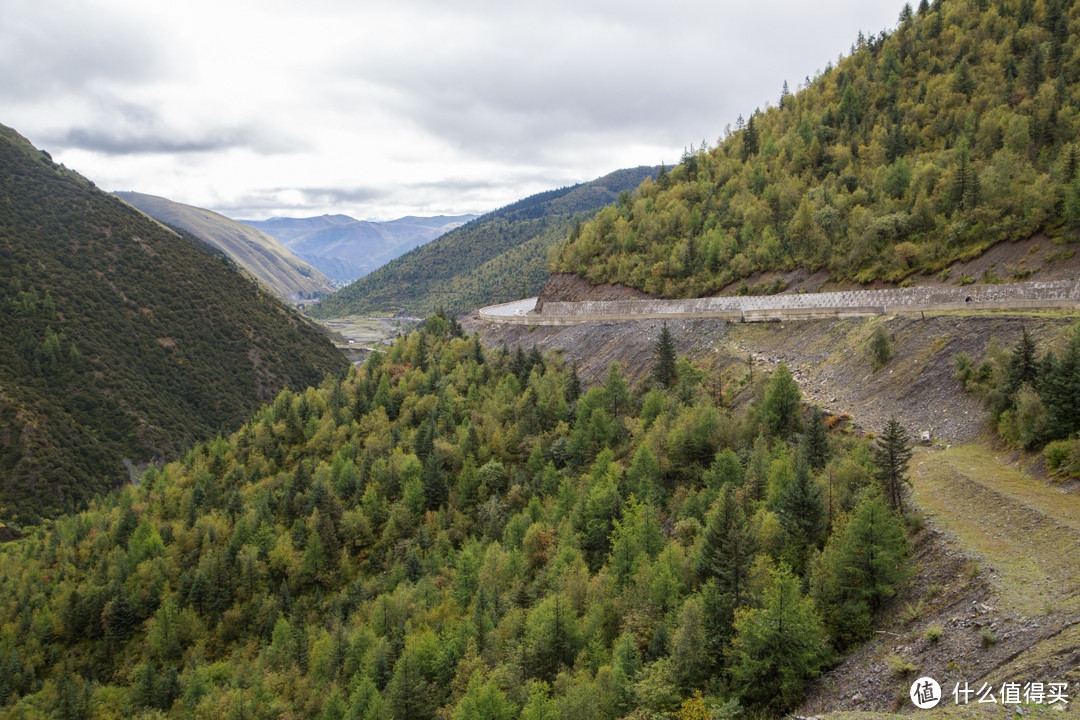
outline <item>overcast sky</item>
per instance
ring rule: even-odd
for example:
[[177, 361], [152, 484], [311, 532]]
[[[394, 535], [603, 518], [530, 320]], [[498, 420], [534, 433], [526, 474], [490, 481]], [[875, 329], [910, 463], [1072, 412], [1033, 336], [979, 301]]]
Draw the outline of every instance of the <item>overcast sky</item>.
[[784, 79], [795, 87], [849, 49], [859, 30], [893, 29], [903, 3], [896, 0], [743, 0], [739, 2], [679, 0], [552, 0], [524, 3], [507, 0], [402, 0], [398, 2], [359, 0], [144, 0], [0, 0], [0, 120], [105, 189], [145, 191], [242, 219], [339, 213], [370, 219], [484, 212], [542, 190], [588, 180], [622, 167], [677, 162], [684, 146], [716, 141], [737, 116], [777, 100]]

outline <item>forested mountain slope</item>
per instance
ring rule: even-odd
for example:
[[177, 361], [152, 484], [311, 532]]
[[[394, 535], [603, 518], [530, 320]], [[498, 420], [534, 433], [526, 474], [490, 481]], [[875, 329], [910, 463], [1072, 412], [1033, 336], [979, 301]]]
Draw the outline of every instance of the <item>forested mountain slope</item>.
[[4, 516], [24, 521], [74, 506], [128, 477], [121, 458], [137, 462], [173, 455], [196, 440], [236, 426], [286, 385], [301, 388], [319, 381], [327, 371], [342, 371], [346, 362], [320, 331], [235, 270], [228, 259], [200, 241], [174, 233], [41, 153], [14, 131], [0, 125], [0, 344], [0, 503]]
[[[938, 273], [951, 261], [976, 255], [994, 243], [1027, 238], [1040, 231], [1059, 236], [1080, 228], [1080, 149], [1077, 144], [1080, 101], [1080, 14], [1071, 0], [923, 1], [914, 12], [907, 6], [894, 33], [859, 39], [852, 53], [763, 111], [755, 111], [716, 147], [687, 151], [680, 165], [573, 233], [552, 262], [554, 271], [579, 273], [594, 282], [618, 282], [664, 296], [703, 296], [760, 270], [825, 269], [837, 280], [901, 282], [917, 273]], [[1022, 266], [1001, 271], [1002, 278], [1025, 276]]]
[[[238, 432], [194, 448], [178, 462], [151, 469], [141, 481], [0, 551], [0, 714], [11, 717], [581, 718], [586, 719], [697, 717], [790, 709], [836, 651], [870, 635], [873, 615], [907, 574], [904, 522], [881, 498], [869, 441], [827, 431], [820, 414], [802, 412], [798, 388], [784, 366], [745, 390], [759, 401], [739, 416], [722, 407], [709, 375], [668, 355], [653, 387], [632, 391], [614, 363], [602, 383], [583, 392], [574, 369], [536, 352], [486, 352], [475, 338], [452, 338], [447, 320], [432, 315], [424, 329], [371, 356], [363, 367], [299, 393], [285, 391]], [[820, 486], [830, 479], [830, 516]]]
[[480, 306], [535, 294], [547, 279], [546, 261], [549, 248], [565, 237], [576, 221], [583, 220], [659, 171], [657, 167], [640, 167], [617, 171], [593, 181], [537, 194], [487, 214], [401, 257], [309, 308], [315, 317], [405, 312], [422, 316], [441, 306], [457, 313], [469, 311]]
[[292, 303], [310, 300], [333, 292], [334, 287], [331, 281], [320, 272], [298, 258], [278, 240], [253, 228], [213, 212], [155, 196], [134, 192], [115, 192], [118, 197], [159, 221], [185, 230], [226, 253], [232, 260], [252, 274], [278, 295]]

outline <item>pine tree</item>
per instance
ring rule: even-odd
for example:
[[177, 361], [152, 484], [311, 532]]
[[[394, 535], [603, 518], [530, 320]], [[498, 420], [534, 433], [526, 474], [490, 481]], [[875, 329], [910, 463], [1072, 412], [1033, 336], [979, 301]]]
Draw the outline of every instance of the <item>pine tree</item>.
[[674, 342], [665, 321], [655, 346], [654, 363], [652, 373], [653, 378], [658, 384], [670, 389], [676, 378], [676, 354]]
[[777, 500], [777, 510], [781, 523], [788, 537], [787, 544], [793, 570], [801, 574], [804, 568], [809, 551], [820, 544], [824, 530], [825, 516], [825, 507], [821, 492], [814, 482], [810, 473], [809, 467], [804, 458], [800, 457], [795, 461], [794, 475]]
[[1022, 384], [1027, 383], [1033, 387], [1037, 386], [1039, 378], [1039, 367], [1035, 342], [1025, 327], [1022, 331], [1022, 336], [1009, 358], [1007, 380], [1004, 394], [1009, 397], [1018, 390]]
[[1050, 417], [1051, 438], [1063, 438], [1080, 429], [1080, 327], [1073, 334], [1066, 351], [1059, 360], [1049, 353], [1042, 363], [1042, 376], [1039, 385], [1039, 394]]
[[803, 456], [810, 468], [815, 471], [819, 471], [825, 467], [829, 458], [829, 452], [827, 432], [824, 422], [824, 417], [820, 406], [815, 405], [812, 410], [809, 423], [803, 436], [801, 446]]
[[731, 485], [726, 485], [718, 504], [708, 517], [697, 563], [697, 573], [702, 582], [715, 578], [717, 594], [715, 605], [711, 610], [720, 628], [730, 628], [736, 609], [744, 603], [746, 597], [751, 565], [754, 557], [755, 545], [752, 533], [748, 530], [745, 516]]
[[762, 420], [772, 434], [790, 438], [799, 428], [799, 413], [801, 402], [801, 393], [798, 386], [786, 364], [781, 362], [770, 379], [761, 408]]
[[880, 485], [884, 498], [892, 509], [898, 511], [902, 510], [908, 487], [911, 483], [908, 474], [908, 464], [912, 455], [912, 448], [909, 437], [900, 422], [893, 416], [889, 420], [883, 433], [876, 441], [871, 451], [878, 468], [875, 475]]
[[566, 373], [564, 392], [568, 403], [575, 403], [581, 394], [582, 386], [578, 370], [578, 364], [576, 360], [572, 364], [567, 375]]
[[812, 600], [801, 595], [799, 579], [782, 563], [779, 568], [769, 572], [761, 607], [740, 609], [736, 614], [734, 626], [735, 634], [729, 652], [733, 688], [747, 704], [776, 713], [781, 713], [791, 708], [800, 699], [805, 684], [818, 675], [829, 656], [823, 625], [814, 608]]
[[870, 492], [857, 505], [847, 523], [830, 538], [815, 568], [811, 584], [813, 596], [824, 613], [831, 634], [839, 647], [846, 647], [866, 637], [870, 631], [872, 614], [895, 592], [895, 588], [907, 577], [902, 561], [910, 549], [901, 518], [888, 508], [879, 492]]

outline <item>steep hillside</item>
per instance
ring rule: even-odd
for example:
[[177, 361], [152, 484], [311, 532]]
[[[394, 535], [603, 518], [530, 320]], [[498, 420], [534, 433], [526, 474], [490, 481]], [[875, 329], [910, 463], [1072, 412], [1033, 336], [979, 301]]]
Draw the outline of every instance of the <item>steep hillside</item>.
[[905, 10], [895, 32], [860, 39], [850, 55], [782, 97], [777, 106], [754, 112], [716, 147], [687, 151], [680, 165], [573, 233], [552, 261], [555, 271], [578, 273], [593, 282], [616, 282], [665, 296], [706, 296], [758, 271], [824, 270], [836, 281], [917, 281], [916, 273], [936, 274], [952, 261], [974, 257], [996, 243], [1029, 238], [1039, 232], [1057, 236], [1080, 228], [1080, 149], [1076, 141], [1080, 118], [1080, 15], [1071, 2], [975, 2], [945, 0]]
[[334, 286], [328, 278], [298, 258], [276, 239], [251, 227], [207, 210], [178, 203], [160, 197], [133, 192], [115, 192], [116, 196], [159, 221], [185, 230], [226, 253], [233, 261], [251, 273], [282, 298], [294, 303], [314, 299], [334, 291]]
[[[736, 414], [719, 405], [707, 378], [684, 375], [679, 386], [632, 393], [616, 364], [602, 383], [583, 390], [572, 368], [550, 355], [485, 351], [473, 338], [453, 337], [446, 319], [432, 315], [424, 327], [347, 374], [300, 393], [284, 392], [235, 434], [201, 445], [177, 462], [148, 470], [141, 482], [0, 550], [0, 714], [10, 717], [497, 718], [585, 719], [704, 717], [775, 716], [797, 704], [804, 686], [832, 656], [839, 628], [856, 640], [870, 636], [869, 606], [889, 596], [905, 575], [907, 545], [902, 518], [873, 490], [855, 491], [873, 482], [868, 441], [827, 431], [819, 416], [803, 416], [796, 396], [779, 408], [768, 398], [792, 385], [778, 372], [761, 403]], [[803, 590], [865, 571], [864, 548], [872, 551], [874, 587], [814, 599]], [[831, 518], [813, 478], [838, 476]], [[804, 419], [811, 439], [800, 442], [791, 431]]]
[[263, 221], [243, 221], [247, 224], [279, 239], [295, 253], [338, 283], [351, 282], [414, 248], [425, 244], [473, 219], [473, 215], [454, 216], [416, 217], [411, 216], [384, 222], [356, 220], [342, 214], [317, 218], [274, 218]]
[[565, 237], [572, 227], [659, 171], [656, 167], [640, 167], [617, 171], [593, 181], [537, 194], [480, 217], [461, 228], [401, 257], [313, 306], [310, 311], [319, 318], [353, 314], [407, 313], [423, 315], [441, 306], [455, 312], [466, 312], [479, 306], [535, 294], [547, 279], [546, 261], [549, 248]]
[[73, 506], [129, 477], [121, 458], [136, 462], [172, 456], [195, 440], [235, 426], [284, 386], [303, 387], [344, 368], [345, 362], [320, 331], [235, 270], [230, 261], [199, 241], [178, 235], [40, 153], [14, 131], [0, 125], [0, 338], [0, 503], [4, 516], [23, 521]]

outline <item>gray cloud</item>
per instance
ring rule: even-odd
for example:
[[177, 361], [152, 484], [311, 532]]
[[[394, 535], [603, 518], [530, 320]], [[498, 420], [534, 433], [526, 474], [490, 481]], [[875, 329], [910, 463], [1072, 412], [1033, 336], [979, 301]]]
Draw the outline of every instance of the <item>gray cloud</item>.
[[107, 128], [72, 128], [61, 136], [55, 138], [54, 142], [63, 147], [75, 148], [113, 155], [160, 153], [175, 153], [180, 154], [219, 151], [245, 144], [241, 133], [233, 131], [190, 139], [152, 135], [137, 136], [112, 132]]
[[44, 98], [57, 93], [79, 91], [102, 81], [125, 82], [146, 82], [162, 76], [167, 70], [160, 41], [130, 18], [105, 8], [34, 0], [9, 0], [5, 4], [4, 19], [0, 26], [0, 67], [6, 68], [0, 75], [0, 97], [13, 101]]
[[354, 187], [350, 188], [299, 188], [295, 191], [304, 197], [306, 202], [315, 205], [364, 204], [387, 197], [389, 191], [383, 187]]
[[16, 128], [101, 185], [141, 190], [240, 216], [342, 212], [360, 217], [487, 210], [542, 190], [587, 180], [623, 166], [674, 161], [690, 142], [715, 141], [726, 124], [777, 97], [785, 78], [794, 87], [849, 47], [858, 29], [893, 25], [902, 0], [830, 0], [826, 5], [774, 0], [747, 3], [701, 0], [552, 0], [542, 5], [489, 0], [410, 0], [383, 4], [330, 0], [269, 0], [261, 3], [187, 0], [183, 7], [152, 3], [122, 7], [113, 0], [6, 0], [0, 42], [0, 106]]
[[116, 156], [128, 155], [213, 153], [238, 148], [245, 148], [260, 154], [277, 154], [303, 149], [304, 143], [276, 132], [270, 128], [253, 124], [216, 127], [198, 127], [188, 130], [176, 127], [165, 121], [156, 109], [142, 105], [105, 97], [94, 102], [93, 123], [53, 131], [43, 136], [46, 141], [60, 149], [69, 148]]
[[[821, 23], [842, 20], [821, 9], [774, 2], [754, 11], [724, 3], [558, 3], [537, 13], [536, 7], [476, 0], [465, 5], [454, 3], [452, 19], [444, 18], [437, 7], [394, 42], [368, 47], [342, 70], [386, 89], [396, 110], [431, 134], [469, 153], [517, 162], [565, 162], [566, 149], [596, 144], [644, 143], [670, 146], [717, 138], [726, 123], [777, 97], [786, 75], [785, 63], [793, 54], [792, 38], [804, 38], [804, 46], [819, 38], [807, 33], [806, 23], [816, 15]], [[841, 15], [856, 15], [865, 4], [844, 0]], [[797, 65], [798, 75], [787, 77], [792, 87], [815, 68]], [[817, 67], [823, 67], [833, 52], [816, 57]], [[423, 25], [445, 23], [443, 32], [434, 32]], [[770, 85], [763, 87], [761, 78], [771, 71]]]

